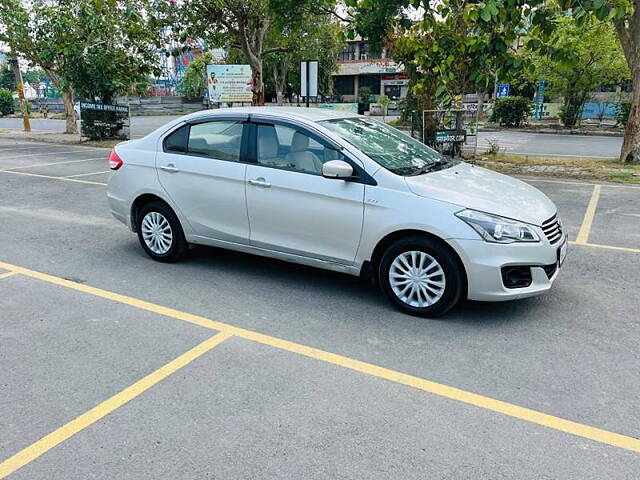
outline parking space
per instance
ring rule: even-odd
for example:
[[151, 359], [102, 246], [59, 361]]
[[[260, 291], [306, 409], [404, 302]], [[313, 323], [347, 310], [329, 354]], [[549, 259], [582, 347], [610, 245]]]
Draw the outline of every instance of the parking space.
[[[19, 170], [41, 176], [0, 173], [0, 359], [5, 367], [0, 374], [0, 478], [221, 478], [634, 478], [640, 469], [640, 428], [636, 403], [640, 396], [639, 321], [640, 297], [635, 294], [640, 263], [636, 187], [601, 186], [595, 202], [593, 184], [529, 178], [556, 203], [574, 245], [553, 291], [542, 297], [500, 304], [464, 303], [442, 319], [423, 320], [395, 312], [374, 289], [349, 276], [216, 249], [195, 248], [185, 261], [167, 266], [148, 260], [126, 228], [109, 216], [102, 177], [95, 183], [73, 182], [105, 162], [107, 150], [92, 150], [94, 161], [59, 164], [83, 155], [59, 150], [49, 154], [50, 165]], [[16, 165], [18, 148], [0, 144], [0, 171]]]

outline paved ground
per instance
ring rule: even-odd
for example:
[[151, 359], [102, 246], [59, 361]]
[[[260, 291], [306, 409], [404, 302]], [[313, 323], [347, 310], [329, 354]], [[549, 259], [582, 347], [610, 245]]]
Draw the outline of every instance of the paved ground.
[[543, 156], [551, 156], [617, 158], [620, 152], [623, 138], [619, 137], [571, 135], [566, 135], [505, 131], [498, 132], [480, 132], [478, 140], [478, 153], [488, 151], [489, 141], [497, 141], [501, 152], [520, 155]]
[[0, 250], [0, 478], [51, 479], [409, 478], [422, 479], [636, 479], [640, 470], [640, 353], [640, 299], [637, 289], [640, 266], [640, 188], [531, 180], [555, 201], [575, 243], [555, 287], [547, 296], [502, 304], [465, 303], [440, 320], [424, 320], [398, 313], [373, 289], [343, 275], [215, 249], [196, 248], [184, 262], [165, 266], [147, 259], [133, 235], [109, 215], [105, 195], [106, 150], [0, 141]]
[[[485, 152], [488, 148], [488, 141], [497, 140], [502, 152], [525, 155], [540, 156], [559, 156], [617, 158], [622, 144], [622, 138], [618, 137], [545, 134], [507, 131], [499, 132], [480, 132], [478, 140], [478, 152]], [[143, 136], [179, 116], [144, 116], [131, 118], [131, 135], [135, 138]], [[63, 120], [52, 120], [34, 119], [32, 123], [32, 129], [63, 132], [65, 127]], [[22, 129], [21, 119], [15, 118], [0, 118], [0, 128], [7, 128]]]

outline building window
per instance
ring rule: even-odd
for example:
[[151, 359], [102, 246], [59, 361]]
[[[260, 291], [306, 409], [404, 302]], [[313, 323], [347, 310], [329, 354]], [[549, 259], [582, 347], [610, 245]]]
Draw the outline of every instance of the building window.
[[355, 43], [350, 42], [352, 43], [347, 43], [346, 49], [339, 53], [339, 61], [351, 61], [355, 60], [355, 47], [356, 47]]
[[333, 78], [334, 82], [334, 91], [342, 95], [354, 95], [354, 75], [349, 76], [336, 76]]
[[359, 75], [359, 88], [366, 87], [371, 88], [371, 93], [375, 95], [379, 95], [381, 86], [381, 79], [380, 75]]

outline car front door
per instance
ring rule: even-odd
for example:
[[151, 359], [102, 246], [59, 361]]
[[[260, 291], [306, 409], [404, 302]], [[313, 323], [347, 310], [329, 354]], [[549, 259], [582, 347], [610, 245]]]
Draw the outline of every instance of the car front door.
[[243, 138], [246, 133], [245, 123], [246, 117], [209, 120], [183, 126], [165, 138], [156, 158], [156, 165], [160, 182], [170, 197], [178, 207], [198, 236], [218, 240], [247, 244], [249, 240], [249, 225], [246, 208], [245, 185], [246, 164], [241, 162]]
[[248, 165], [246, 175], [246, 194], [251, 233], [250, 242], [253, 246], [346, 264], [352, 264], [359, 244], [363, 221], [364, 183], [322, 177], [322, 164], [329, 160], [346, 158], [317, 136], [299, 127], [285, 124], [258, 123], [253, 125], [256, 139], [255, 163]]

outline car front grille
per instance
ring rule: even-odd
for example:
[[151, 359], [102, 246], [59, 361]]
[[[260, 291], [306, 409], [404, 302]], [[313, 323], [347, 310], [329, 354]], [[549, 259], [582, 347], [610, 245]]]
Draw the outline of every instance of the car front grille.
[[551, 244], [555, 244], [562, 239], [563, 235], [562, 225], [557, 215], [557, 214], [549, 219], [543, 222], [541, 227], [545, 235]]

